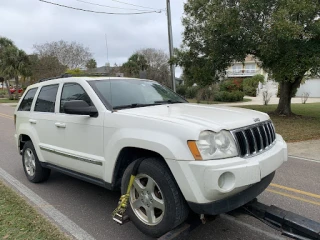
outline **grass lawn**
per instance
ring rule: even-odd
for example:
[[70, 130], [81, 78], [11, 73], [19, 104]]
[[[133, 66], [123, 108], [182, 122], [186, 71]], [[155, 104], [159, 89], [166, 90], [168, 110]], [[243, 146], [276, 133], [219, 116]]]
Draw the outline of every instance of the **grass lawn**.
[[[200, 101], [200, 104], [221, 104], [226, 102], [212, 101]], [[189, 103], [197, 103], [197, 100], [195, 99], [187, 99]], [[239, 101], [242, 102], [248, 102], [253, 100], [246, 98], [245, 99], [244, 97], [243, 101]]]
[[21, 197], [16, 193], [0, 181], [0, 239], [11, 239], [22, 240], [26, 239], [63, 240], [71, 239], [59, 230], [47, 220], [32, 207]]
[[270, 105], [266, 106], [258, 105], [240, 106], [244, 108], [248, 108], [268, 113], [270, 116], [276, 128], [276, 132], [283, 136], [285, 141], [292, 142], [308, 140], [313, 139], [320, 139], [320, 103], [309, 103], [305, 104], [292, 104], [292, 112], [301, 116], [289, 117], [282, 117], [271, 113], [276, 109], [277, 105]]
[[6, 98], [0, 98], [0, 103], [18, 103], [19, 100], [10, 100]]

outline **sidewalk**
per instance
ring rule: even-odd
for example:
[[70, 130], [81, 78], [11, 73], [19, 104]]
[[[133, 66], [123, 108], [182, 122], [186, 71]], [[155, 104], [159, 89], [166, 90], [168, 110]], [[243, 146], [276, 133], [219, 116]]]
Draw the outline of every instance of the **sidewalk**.
[[[263, 100], [262, 96], [254, 97], [245, 96], [245, 98], [250, 99], [252, 100], [248, 102], [224, 103], [220, 104], [220, 105], [231, 106], [252, 105], [263, 105]], [[270, 100], [269, 104], [278, 104], [279, 102], [279, 98], [277, 97], [272, 97]], [[315, 103], [320, 102], [320, 98], [309, 98], [307, 101], [307, 103]], [[291, 103], [296, 104], [296, 103], [301, 104], [301, 99], [300, 97], [296, 97], [291, 99]]]
[[293, 156], [304, 158], [306, 158], [316, 160], [320, 162], [320, 139], [316, 140], [312, 140], [299, 142], [290, 143], [287, 143], [288, 147], [288, 155]]

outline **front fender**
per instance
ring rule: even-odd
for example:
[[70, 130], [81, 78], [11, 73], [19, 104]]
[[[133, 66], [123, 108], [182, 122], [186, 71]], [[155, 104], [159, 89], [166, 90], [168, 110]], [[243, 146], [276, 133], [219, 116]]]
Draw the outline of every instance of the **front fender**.
[[148, 130], [140, 129], [131, 129], [126, 128], [122, 129], [118, 129], [113, 135], [107, 144], [105, 144], [106, 161], [105, 181], [111, 182], [112, 180], [114, 170], [118, 156], [122, 149], [126, 147], [134, 147], [152, 151], [157, 153], [161, 155], [164, 159], [187, 160], [194, 160], [193, 156], [188, 148], [187, 143], [183, 141], [176, 136], [168, 133], [157, 131]]

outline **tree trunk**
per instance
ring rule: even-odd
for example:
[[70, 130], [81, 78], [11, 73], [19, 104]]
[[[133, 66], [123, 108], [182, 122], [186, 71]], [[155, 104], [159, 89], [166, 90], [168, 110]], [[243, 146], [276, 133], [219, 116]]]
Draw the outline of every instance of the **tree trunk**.
[[288, 82], [281, 82], [280, 85], [280, 97], [278, 106], [275, 112], [280, 115], [285, 115], [287, 116], [292, 115], [291, 106], [291, 95], [292, 83]]
[[283, 82], [279, 83], [280, 85], [280, 97], [278, 106], [276, 110], [274, 111], [279, 115], [283, 115], [287, 116], [294, 115], [291, 110], [291, 99], [294, 92], [300, 85], [301, 82], [303, 78], [303, 75], [296, 78], [294, 82]]
[[15, 89], [15, 99], [18, 100], [19, 98], [19, 88], [18, 90], [19, 79], [17, 75], [15, 78], [15, 86], [16, 84]]
[[5, 82], [8, 94], [8, 98], [11, 100], [12, 99], [12, 95], [10, 91], [10, 86], [8, 82], [8, 80], [4, 80], [4, 82]]

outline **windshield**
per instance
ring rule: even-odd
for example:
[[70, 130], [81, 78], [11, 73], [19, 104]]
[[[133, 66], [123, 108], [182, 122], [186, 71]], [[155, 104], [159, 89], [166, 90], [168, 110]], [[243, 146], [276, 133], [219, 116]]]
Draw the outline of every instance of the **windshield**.
[[128, 108], [141, 107], [164, 104], [182, 103], [186, 103], [187, 101], [172, 91], [170, 89], [152, 81], [143, 80], [125, 79], [117, 79], [113, 80], [108, 80], [90, 81], [89, 83], [104, 103], [110, 105], [114, 109], [121, 109]]

